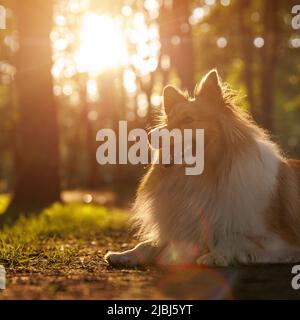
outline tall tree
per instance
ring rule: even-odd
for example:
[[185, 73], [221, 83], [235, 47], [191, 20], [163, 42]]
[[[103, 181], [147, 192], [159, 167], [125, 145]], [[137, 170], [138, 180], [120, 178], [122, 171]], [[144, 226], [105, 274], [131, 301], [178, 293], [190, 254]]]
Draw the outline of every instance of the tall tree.
[[[170, 56], [172, 68], [174, 67], [181, 81], [181, 86], [191, 92], [192, 92], [195, 84], [194, 81], [194, 54], [192, 38], [192, 30], [188, 23], [188, 19], [190, 15], [190, 1], [180, 0], [175, 0], [172, 2], [164, 2], [161, 8], [159, 23], [162, 47], [162, 54], [166, 54]], [[166, 74], [163, 73], [164, 81], [166, 81]]]
[[261, 106], [261, 125], [271, 131], [273, 130], [274, 99], [275, 83], [274, 84], [279, 51], [279, 27], [280, 23], [279, 18], [279, 4], [278, 0], [271, 1], [263, 1], [263, 21], [265, 45], [262, 49], [261, 88], [260, 102]]
[[244, 62], [244, 68], [242, 73], [242, 77], [246, 87], [248, 100], [249, 102], [251, 112], [254, 118], [257, 120], [257, 108], [255, 99], [254, 88], [254, 58], [254, 48], [253, 43], [251, 40], [253, 37], [253, 31], [249, 25], [249, 20], [248, 22], [246, 18], [249, 13], [249, 8], [251, 5], [251, 1], [249, 0], [242, 1], [236, 2], [235, 16], [237, 19], [238, 32], [241, 34], [241, 38], [238, 42], [238, 48], [240, 51], [240, 55]]
[[190, 92], [192, 92], [194, 88], [194, 57], [192, 37], [192, 30], [188, 23], [187, 24], [190, 14], [190, 1], [180, 0], [174, 0], [173, 3], [172, 18], [174, 22], [175, 36], [179, 36], [180, 40], [179, 44], [174, 46], [173, 56], [173, 60], [175, 65], [177, 69], [178, 74], [182, 82], [182, 86]]
[[[19, 50], [17, 54], [17, 73], [16, 82], [18, 91], [19, 107], [19, 121], [16, 131], [15, 176], [14, 194], [11, 206], [24, 209], [40, 208], [60, 199], [59, 162], [58, 128], [57, 117], [57, 111], [52, 91], [51, 62], [52, 54], [49, 36], [52, 26], [52, 0], [28, 0], [26, 1], [18, 1], [16, 13], [19, 33]], [[16, 217], [6, 217], [8, 221]]]

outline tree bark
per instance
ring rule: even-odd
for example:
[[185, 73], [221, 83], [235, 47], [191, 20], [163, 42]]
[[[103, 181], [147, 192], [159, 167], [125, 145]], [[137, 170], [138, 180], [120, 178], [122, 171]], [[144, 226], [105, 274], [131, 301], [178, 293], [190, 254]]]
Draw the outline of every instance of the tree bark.
[[[159, 21], [162, 48], [160, 53], [169, 55], [171, 62], [171, 68], [175, 69], [181, 81], [181, 86], [191, 92], [193, 91], [195, 83], [194, 80], [194, 56], [192, 36], [192, 29], [188, 24], [188, 20], [190, 13], [190, 2], [183, 0], [173, 0], [172, 8], [171, 6], [162, 5]], [[163, 71], [163, 77], [164, 85], [168, 78], [168, 72]], [[179, 43], [171, 43], [175, 36], [180, 38]]]
[[249, 12], [249, 8], [251, 4], [251, 0], [246, 0], [237, 2], [236, 16], [239, 28], [239, 32], [242, 36], [239, 42], [240, 49], [242, 58], [244, 62], [243, 77], [244, 82], [246, 86], [247, 93], [247, 97], [249, 102], [250, 108], [253, 117], [257, 122], [257, 107], [255, 99], [254, 88], [254, 74], [253, 70], [254, 66], [254, 48], [253, 44], [251, 40], [253, 36], [253, 32], [246, 24], [246, 17]]
[[278, 0], [271, 1], [264, 1], [263, 12], [264, 36], [265, 44], [262, 50], [261, 85], [260, 102], [261, 106], [260, 123], [263, 127], [270, 131], [274, 130], [273, 129], [274, 98], [275, 79], [276, 71], [276, 64], [278, 59], [279, 29], [278, 31], [279, 21], [278, 14], [279, 4]]
[[44, 207], [60, 199], [59, 160], [59, 149], [58, 134], [57, 111], [52, 90], [52, 78], [51, 74], [52, 54], [49, 36], [52, 26], [52, 0], [28, 0], [26, 1], [18, 1], [16, 14], [18, 23], [20, 47], [17, 56], [17, 85], [19, 101], [19, 120], [17, 131], [14, 196], [11, 205], [21, 208], [39, 208]]
[[[187, 24], [190, 14], [190, 2], [183, 0], [173, 0], [173, 15], [175, 31], [176, 36], [180, 36], [181, 40], [178, 46], [174, 46], [173, 62], [176, 67], [177, 71], [182, 83], [183, 88], [187, 89], [191, 93], [193, 92], [195, 84], [194, 79], [194, 57], [193, 44], [192, 31], [191, 27]], [[183, 32], [182, 25], [186, 25], [188, 28], [186, 32]]]

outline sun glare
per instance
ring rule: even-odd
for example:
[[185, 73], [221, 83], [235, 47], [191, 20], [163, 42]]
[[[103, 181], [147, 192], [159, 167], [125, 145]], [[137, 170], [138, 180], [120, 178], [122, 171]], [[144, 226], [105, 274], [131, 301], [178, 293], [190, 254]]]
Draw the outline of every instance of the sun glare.
[[[122, 6], [119, 13], [115, 12], [113, 16], [90, 11], [85, 8], [80, 11], [80, 18], [75, 20], [73, 16], [70, 16], [58, 11], [54, 18], [55, 26], [51, 33], [51, 39], [53, 46], [53, 62], [52, 75], [57, 81], [55, 95], [66, 95], [73, 98], [77, 92], [72, 78], [78, 73], [85, 74], [87, 80], [95, 80], [100, 75], [117, 69], [123, 80], [123, 86], [129, 96], [134, 99], [139, 89], [139, 80], [143, 79], [144, 83], [150, 80], [149, 75], [155, 71], [159, 65], [161, 45], [160, 41], [159, 26], [156, 20], [159, 10], [159, 4], [157, 0], [146, 0], [145, 5], [145, 10], [134, 11], [129, 5]], [[96, 89], [97, 86], [89, 84], [88, 95], [95, 99], [100, 96]], [[164, 55], [162, 66], [166, 71], [170, 66], [168, 56]], [[146, 105], [144, 97], [140, 96], [137, 101], [143, 111]], [[74, 86], [72, 93], [67, 86]]]
[[108, 69], [113, 69], [122, 66], [126, 66], [128, 63], [128, 53], [126, 41], [124, 37], [121, 24], [118, 19], [107, 16], [88, 13], [83, 17], [83, 24], [80, 33], [80, 43], [79, 50], [75, 57], [76, 64], [79, 72], [99, 73]]

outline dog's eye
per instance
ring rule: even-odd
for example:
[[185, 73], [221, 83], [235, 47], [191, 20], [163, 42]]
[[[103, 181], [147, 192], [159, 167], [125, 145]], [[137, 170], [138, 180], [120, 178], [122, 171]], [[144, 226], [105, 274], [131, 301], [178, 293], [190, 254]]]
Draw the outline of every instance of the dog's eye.
[[193, 122], [195, 120], [191, 117], [186, 117], [183, 119], [183, 123], [188, 124]]

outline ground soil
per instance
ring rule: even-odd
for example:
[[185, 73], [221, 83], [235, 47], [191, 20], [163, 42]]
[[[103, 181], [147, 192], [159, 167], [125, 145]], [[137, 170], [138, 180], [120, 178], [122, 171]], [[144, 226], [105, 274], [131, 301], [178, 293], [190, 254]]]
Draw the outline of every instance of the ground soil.
[[129, 248], [135, 244], [126, 233], [115, 232], [102, 238], [84, 242], [73, 240], [63, 244], [78, 249], [79, 254], [73, 262], [64, 266], [44, 268], [35, 266], [7, 269], [7, 289], [0, 292], [0, 299], [268, 299], [300, 299], [300, 291], [293, 290], [291, 286], [292, 275], [291, 271], [292, 265], [266, 265], [243, 267], [217, 268], [189, 267], [178, 269], [165, 269], [151, 268], [127, 270], [109, 268], [103, 259], [106, 250], [123, 250]]

